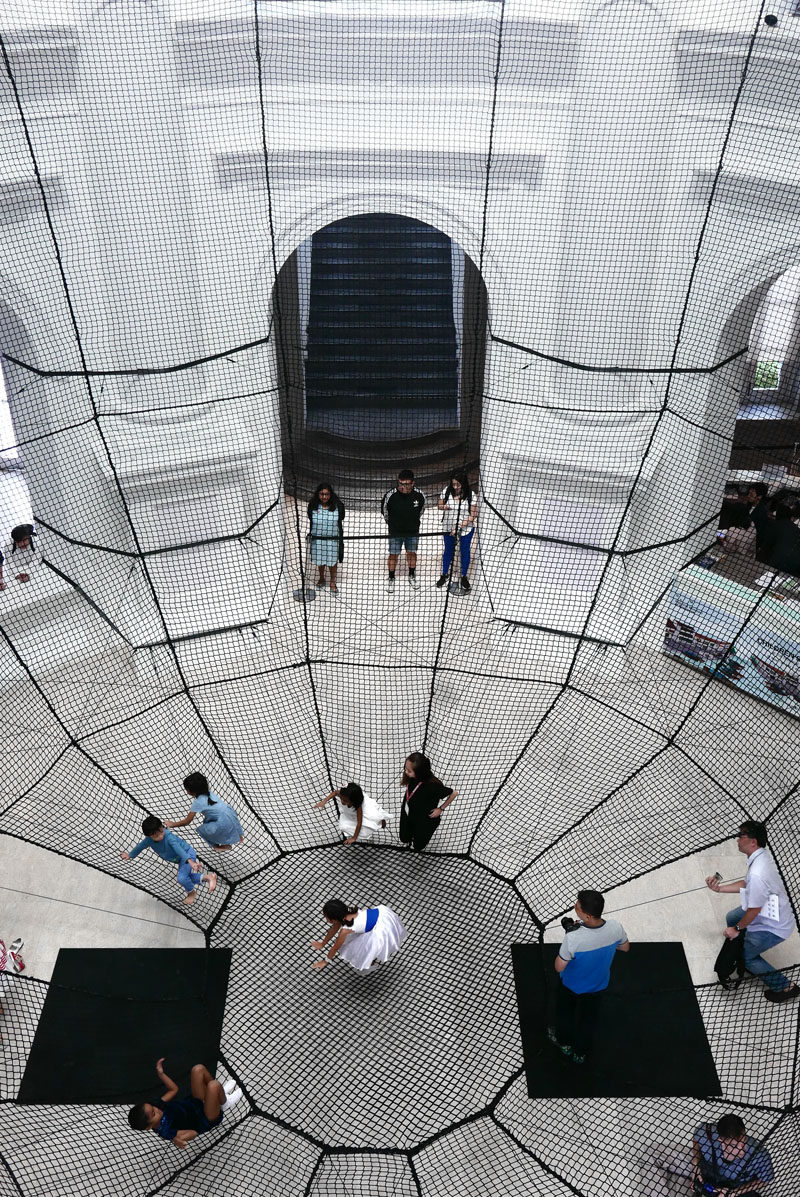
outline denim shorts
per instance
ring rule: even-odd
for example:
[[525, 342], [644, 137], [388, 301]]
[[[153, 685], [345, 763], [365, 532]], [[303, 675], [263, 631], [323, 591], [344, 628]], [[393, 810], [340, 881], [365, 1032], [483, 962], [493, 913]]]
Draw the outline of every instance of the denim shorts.
[[403, 535], [401, 536], [390, 536], [388, 551], [390, 555], [396, 555], [400, 553], [403, 547], [409, 552], [417, 552], [419, 541], [419, 535]]

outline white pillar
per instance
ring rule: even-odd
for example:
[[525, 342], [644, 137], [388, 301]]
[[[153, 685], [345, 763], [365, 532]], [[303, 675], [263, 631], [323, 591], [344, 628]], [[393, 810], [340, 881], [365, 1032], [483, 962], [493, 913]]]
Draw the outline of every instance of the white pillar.
[[[683, 205], [688, 166], [680, 139], [674, 32], [653, 5], [643, 0], [613, 0], [596, 5], [581, 28], [571, 127], [562, 144], [565, 174], [555, 334], [547, 339], [547, 352], [574, 365], [531, 362], [518, 385], [537, 406], [529, 436], [515, 445], [509, 436], [493, 489], [503, 497], [503, 515], [517, 530], [598, 548], [573, 548], [526, 538], [514, 543], [506, 526], [482, 515], [483, 567], [494, 576], [495, 614], [548, 628], [623, 643], [675, 557], [653, 570], [607, 557], [605, 550], [624, 550], [682, 533], [683, 526], [653, 520], [653, 512], [672, 515], [664, 493], [675, 486], [673, 477], [658, 478], [662, 440], [649, 447], [665, 385], [664, 376], [605, 373], [579, 367], [669, 366], [688, 279], [687, 255], [675, 251], [670, 223]], [[493, 436], [491, 412], [484, 428], [485, 440]], [[495, 369], [502, 370], [503, 357], [494, 346]]]

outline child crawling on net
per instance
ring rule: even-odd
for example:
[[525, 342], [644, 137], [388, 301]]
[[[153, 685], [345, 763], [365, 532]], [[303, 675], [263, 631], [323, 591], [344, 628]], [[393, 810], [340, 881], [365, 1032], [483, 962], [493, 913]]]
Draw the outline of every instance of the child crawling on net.
[[163, 1070], [164, 1056], [156, 1062], [156, 1071], [159, 1079], [167, 1089], [158, 1101], [138, 1103], [129, 1110], [128, 1119], [131, 1128], [137, 1130], [150, 1130], [179, 1149], [185, 1149], [188, 1143], [221, 1123], [224, 1109], [230, 1109], [242, 1096], [242, 1092], [231, 1079], [224, 1085], [215, 1079], [204, 1065], [198, 1064], [191, 1069], [191, 1096], [181, 1099], [177, 1098], [178, 1086]]
[[349, 845], [359, 841], [370, 841], [376, 832], [385, 828], [390, 815], [356, 783], [351, 782], [341, 788], [330, 792], [325, 798], [315, 804], [313, 809], [321, 809], [334, 798], [338, 799], [340, 806], [338, 825], [340, 832], [345, 836], [344, 843]]

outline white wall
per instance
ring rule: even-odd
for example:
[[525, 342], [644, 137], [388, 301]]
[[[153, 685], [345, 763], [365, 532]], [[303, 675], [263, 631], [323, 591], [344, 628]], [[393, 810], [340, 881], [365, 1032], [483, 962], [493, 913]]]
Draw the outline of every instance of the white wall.
[[[37, 32], [18, 0], [7, 47], [21, 80], [19, 99], [5, 92], [1, 156], [9, 219], [0, 248], [2, 299], [23, 323], [36, 365], [80, 370], [73, 318], [90, 368], [163, 367], [259, 340], [267, 334], [274, 273], [301, 241], [330, 220], [369, 209], [396, 211], [437, 225], [483, 266], [493, 335], [570, 363], [544, 360], [494, 341], [488, 352], [482, 455], [483, 493], [517, 531], [573, 538], [600, 551], [548, 547], [524, 537], [510, 551], [507, 526], [485, 506], [481, 526], [483, 564], [498, 616], [624, 641], [675, 570], [698, 550], [704, 535], [610, 563], [604, 549], [630, 550], [686, 535], [717, 508], [728, 448], [680, 417], [731, 433], [737, 396], [717, 375], [603, 374], [597, 366], [670, 367], [716, 365], [728, 315], [771, 269], [797, 261], [795, 215], [800, 175], [800, 143], [794, 92], [796, 29], [789, 17], [774, 31], [756, 24], [756, 3], [651, 6], [634, 0], [559, 9], [513, 0], [505, 5], [502, 54], [496, 59], [502, 6], [488, 3], [398, 8], [379, 4], [259, 5], [265, 120], [261, 126], [251, 5], [226, 6], [224, 23], [211, 5], [183, 7], [176, 25], [163, 5], [119, 2], [106, 17], [84, 4], [80, 24]], [[281, 490], [274, 365], [270, 347], [258, 347], [185, 372], [110, 380], [37, 382], [35, 409], [16, 412], [22, 436], [69, 423], [83, 426], [26, 453], [35, 512], [71, 536], [133, 552], [239, 531], [273, 503]], [[63, 544], [49, 548], [100, 602], [110, 599], [128, 559], [89, 559]], [[48, 197], [72, 307], [70, 314], [16, 104], [21, 104]], [[264, 140], [268, 151], [272, 209], [264, 182]], [[742, 63], [753, 52], [747, 84], [738, 92]], [[492, 173], [484, 221], [490, 131]], [[711, 216], [706, 202], [721, 162]], [[218, 399], [257, 391], [255, 398], [218, 403]]]

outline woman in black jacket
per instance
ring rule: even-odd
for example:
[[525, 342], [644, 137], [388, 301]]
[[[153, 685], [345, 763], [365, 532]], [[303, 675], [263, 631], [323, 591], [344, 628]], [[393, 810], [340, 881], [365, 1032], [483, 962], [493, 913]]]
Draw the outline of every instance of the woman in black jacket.
[[413, 752], [405, 759], [402, 783], [405, 791], [401, 811], [399, 835], [402, 842], [411, 846], [416, 852], [424, 849], [439, 826], [441, 814], [457, 795], [457, 791], [445, 785], [433, 775], [429, 759], [420, 752]]
[[318, 567], [317, 588], [322, 589], [325, 585], [325, 568], [328, 567], [330, 576], [330, 589], [333, 596], [338, 595], [336, 580], [338, 565], [343, 559], [343, 522], [345, 514], [344, 505], [333, 490], [329, 483], [319, 483], [307, 508], [307, 512], [310, 523], [311, 547], [311, 562]]

